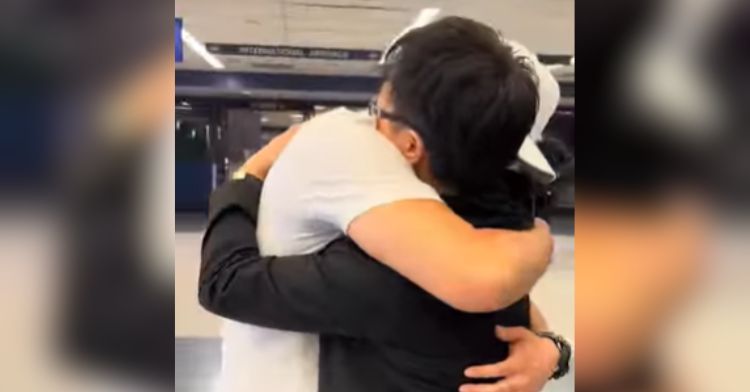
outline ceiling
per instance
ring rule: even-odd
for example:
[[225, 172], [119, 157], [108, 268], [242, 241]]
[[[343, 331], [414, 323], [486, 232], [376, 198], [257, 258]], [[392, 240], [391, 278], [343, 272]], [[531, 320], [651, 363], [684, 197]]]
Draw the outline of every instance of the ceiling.
[[[415, 0], [175, 0], [175, 16], [183, 18], [184, 27], [203, 43], [224, 43], [380, 50], [424, 8], [440, 8], [443, 15], [461, 15], [487, 23], [502, 31], [507, 36], [523, 43], [537, 53], [573, 55], [574, 51], [574, 0], [441, 0], [435, 1]], [[375, 67], [371, 62], [292, 59], [238, 56], [219, 56], [220, 60], [226, 64], [228, 71], [272, 71], [311, 73], [367, 74]], [[182, 69], [211, 69], [205, 61], [186, 48], [184, 62], [177, 67]]]

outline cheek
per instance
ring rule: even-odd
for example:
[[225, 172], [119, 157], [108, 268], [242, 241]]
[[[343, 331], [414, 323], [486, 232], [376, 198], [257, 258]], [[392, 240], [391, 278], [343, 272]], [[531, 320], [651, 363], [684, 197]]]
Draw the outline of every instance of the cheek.
[[400, 149], [401, 141], [399, 137], [399, 133], [390, 126], [388, 121], [380, 120], [376, 120], [376, 129], [379, 133], [385, 137], [392, 143], [396, 145]]
[[377, 132], [387, 137], [387, 134], [385, 128], [385, 122], [380, 119], [375, 119], [374, 121], [374, 125]]

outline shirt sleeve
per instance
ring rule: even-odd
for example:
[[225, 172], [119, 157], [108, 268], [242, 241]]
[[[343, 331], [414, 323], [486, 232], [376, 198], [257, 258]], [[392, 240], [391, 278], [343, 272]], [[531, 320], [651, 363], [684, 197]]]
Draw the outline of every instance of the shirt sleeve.
[[369, 209], [397, 201], [418, 199], [441, 200], [436, 191], [417, 177], [410, 165], [391, 142], [375, 130], [371, 119], [345, 109], [340, 109], [312, 120], [303, 127], [271, 171], [266, 182], [266, 188], [290, 188], [290, 186], [278, 187], [273, 181], [295, 182], [294, 186], [303, 197], [311, 219], [328, 222], [345, 233], [351, 221]]

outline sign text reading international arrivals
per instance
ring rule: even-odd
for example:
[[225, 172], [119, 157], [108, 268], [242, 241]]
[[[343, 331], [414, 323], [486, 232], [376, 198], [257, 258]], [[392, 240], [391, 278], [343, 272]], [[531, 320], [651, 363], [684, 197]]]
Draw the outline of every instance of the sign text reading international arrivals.
[[374, 61], [380, 59], [381, 51], [321, 48], [283, 46], [249, 45], [207, 43], [206, 47], [209, 52], [213, 54], [224, 55], [237, 55], [246, 56], [269, 57], [301, 58], [312, 59], [336, 60]]
[[[375, 61], [379, 60], [382, 52], [374, 50], [325, 48], [282, 46], [230, 44], [214, 43], [209, 43], [205, 46], [210, 53], [218, 55], [267, 57], [312, 59], [346, 61]], [[569, 64], [572, 56], [568, 55], [538, 54], [538, 58], [544, 64]]]

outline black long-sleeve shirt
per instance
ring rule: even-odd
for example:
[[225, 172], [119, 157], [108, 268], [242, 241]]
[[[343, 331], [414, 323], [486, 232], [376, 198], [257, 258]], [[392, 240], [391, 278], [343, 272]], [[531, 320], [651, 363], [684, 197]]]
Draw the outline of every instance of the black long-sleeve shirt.
[[[199, 294], [200, 303], [208, 310], [223, 317], [265, 327], [321, 334], [319, 392], [454, 391], [466, 380], [462, 374], [466, 366], [499, 361], [507, 357], [508, 346], [494, 337], [494, 325], [529, 326], [529, 301], [527, 296], [505, 310], [483, 314], [470, 314], [457, 311], [443, 303], [384, 265], [372, 259], [344, 236], [315, 254], [279, 257], [260, 255], [255, 234], [258, 207], [262, 182], [249, 178], [221, 185], [211, 196], [208, 225], [203, 244]], [[517, 226], [528, 220], [499, 218], [483, 224]], [[478, 220], [487, 219], [487, 215], [476, 214]]]

